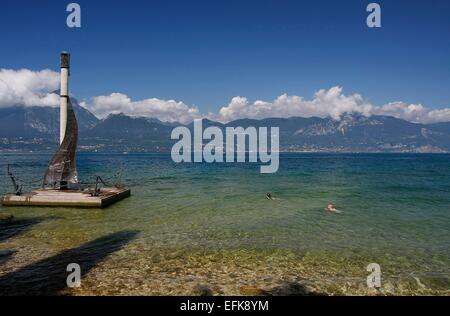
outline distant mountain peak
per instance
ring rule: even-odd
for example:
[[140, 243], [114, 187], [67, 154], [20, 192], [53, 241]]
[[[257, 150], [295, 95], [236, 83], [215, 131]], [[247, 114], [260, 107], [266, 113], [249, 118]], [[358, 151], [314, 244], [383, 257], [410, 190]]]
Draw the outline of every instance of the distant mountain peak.
[[[450, 123], [428, 124], [430, 125], [412, 123], [404, 120], [388, 116], [365, 116], [361, 113], [349, 112], [340, 116], [340, 120], [335, 120], [330, 117], [326, 118], [313, 117], [309, 118], [295, 117], [286, 118], [242, 119], [226, 123], [215, 122], [208, 119], [203, 119], [203, 127], [216, 126], [224, 131], [226, 127], [280, 127], [280, 146], [282, 151], [342, 152], [450, 152]], [[76, 100], [72, 99], [80, 127], [80, 150], [115, 151], [170, 151], [174, 141], [170, 138], [173, 128], [184, 124], [163, 122], [156, 118], [132, 117], [122, 113], [113, 113], [100, 121], [86, 109], [80, 106]], [[47, 107], [27, 107], [16, 105], [8, 108], [0, 108], [0, 149], [9, 148], [31, 148], [35, 150], [45, 149], [44, 143], [57, 143], [59, 128], [59, 109]], [[189, 123], [187, 127], [192, 130], [194, 123]], [[14, 141], [19, 136], [20, 140]]]

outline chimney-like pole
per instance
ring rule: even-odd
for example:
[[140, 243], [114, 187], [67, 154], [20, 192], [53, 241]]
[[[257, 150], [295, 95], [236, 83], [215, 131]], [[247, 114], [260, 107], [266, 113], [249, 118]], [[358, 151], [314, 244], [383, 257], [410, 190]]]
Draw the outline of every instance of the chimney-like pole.
[[67, 52], [62, 52], [61, 55], [61, 66], [60, 64], [61, 69], [60, 96], [60, 145], [64, 140], [67, 122], [67, 109], [69, 94], [69, 87], [68, 87], [70, 72], [70, 54]]

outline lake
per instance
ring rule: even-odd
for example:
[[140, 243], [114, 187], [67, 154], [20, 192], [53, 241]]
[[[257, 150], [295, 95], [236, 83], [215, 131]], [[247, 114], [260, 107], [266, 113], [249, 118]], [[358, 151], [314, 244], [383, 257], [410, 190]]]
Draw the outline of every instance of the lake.
[[[46, 208], [0, 208], [0, 216], [12, 215], [17, 223], [5, 224], [0, 239], [0, 293], [14, 283], [16, 292], [40, 291], [47, 281], [55, 285], [46, 287], [50, 294], [63, 293], [78, 295], [190, 295], [195, 294], [236, 295], [243, 294], [304, 295], [327, 294], [450, 294], [450, 155], [414, 154], [317, 154], [281, 153], [279, 171], [275, 174], [260, 174], [258, 164], [174, 164], [168, 154], [119, 154], [79, 153], [78, 169], [82, 182], [92, 183], [98, 174], [114, 184], [117, 179], [111, 178], [120, 168], [124, 170], [121, 182], [132, 188], [132, 197], [106, 209]], [[26, 183], [24, 190], [37, 189], [51, 154], [29, 153], [2, 153], [0, 157], [0, 194], [10, 193], [12, 186], [6, 174], [6, 166], [10, 162], [15, 175]], [[83, 274], [82, 287], [74, 289], [64, 289], [61, 283], [69, 273], [64, 270], [67, 259], [79, 261]], [[377, 290], [366, 287], [367, 267], [371, 263], [380, 264], [382, 274], [382, 287]], [[323, 211], [330, 201], [343, 213], [334, 214]], [[268, 200], [265, 195], [270, 191], [275, 200]]]

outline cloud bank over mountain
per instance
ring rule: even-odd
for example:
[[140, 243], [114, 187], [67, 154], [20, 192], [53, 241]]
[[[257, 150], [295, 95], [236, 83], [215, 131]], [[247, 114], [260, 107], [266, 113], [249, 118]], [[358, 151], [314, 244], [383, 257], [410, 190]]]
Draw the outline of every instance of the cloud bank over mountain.
[[261, 119], [273, 117], [285, 118], [292, 117], [331, 117], [337, 121], [342, 114], [352, 112], [359, 113], [366, 116], [377, 115], [386, 115], [407, 120], [412, 122], [429, 123], [450, 121], [450, 108], [432, 110], [420, 104], [407, 104], [403, 102], [394, 102], [381, 106], [376, 106], [368, 102], [360, 94], [344, 95], [342, 87], [335, 86], [329, 89], [323, 89], [316, 92], [310, 101], [300, 96], [283, 94], [271, 102], [259, 100], [251, 103], [247, 98], [238, 96], [233, 98], [229, 104], [223, 107], [216, 113], [201, 114], [197, 107], [186, 105], [185, 103], [172, 100], [163, 100], [154, 98], [137, 101], [132, 101], [126, 94], [114, 93], [108, 96], [97, 96], [81, 104], [102, 119], [111, 113], [122, 113], [133, 116], [139, 116], [157, 118], [163, 121], [188, 123], [194, 119], [203, 117], [222, 122], [227, 122], [243, 118]]
[[100, 118], [104, 118], [111, 114], [123, 113], [130, 116], [157, 118], [162, 121], [169, 122], [189, 123], [193, 120], [201, 117], [199, 110], [194, 106], [189, 106], [181, 102], [173, 100], [165, 100], [154, 98], [146, 99], [138, 101], [132, 101], [127, 95], [120, 93], [113, 93], [108, 96], [100, 96], [94, 97], [87, 101], [82, 102], [81, 105], [86, 108]]
[[281, 95], [271, 102], [261, 101], [257, 101], [250, 103], [247, 98], [241, 97], [234, 97], [228, 105], [221, 108], [218, 115], [213, 118], [223, 121], [229, 121], [241, 118], [254, 118], [261, 119], [271, 117], [280, 117], [284, 118], [296, 116], [303, 117], [312, 117], [314, 116], [323, 118], [328, 117], [338, 120], [342, 114], [352, 112], [359, 113], [366, 116], [377, 115], [385, 115], [403, 119], [413, 122], [428, 123], [450, 121], [450, 108], [431, 110], [420, 104], [407, 104], [403, 102], [392, 102], [380, 107], [367, 102], [360, 94], [344, 95], [342, 87], [336, 86], [329, 89], [322, 89], [316, 92], [311, 100], [307, 100], [300, 96], [290, 96], [286, 94]]
[[307, 117], [317, 116], [318, 117], [331, 117], [337, 120], [343, 113], [350, 112], [358, 112], [363, 114], [369, 116], [373, 110], [373, 106], [365, 101], [360, 95], [356, 94], [349, 96], [343, 95], [341, 87], [333, 87], [327, 90], [323, 89], [316, 92], [312, 100], [307, 100], [300, 96], [291, 96], [284, 94], [278, 97], [273, 102], [259, 101], [250, 103], [247, 98], [241, 97], [234, 97], [228, 105], [220, 109], [218, 119], [228, 121], [240, 118], [255, 118], [260, 119], [270, 117], [290, 117], [294, 116]]
[[54, 107], [59, 105], [59, 96], [51, 92], [59, 89], [59, 74], [51, 70], [34, 71], [26, 69], [16, 70], [4, 69], [0, 69], [0, 107], [5, 107], [18, 104], [26, 106], [49, 106]]
[[[302, 117], [331, 117], [337, 121], [342, 114], [349, 112], [361, 113], [366, 116], [377, 115], [386, 115], [407, 120], [412, 122], [429, 123], [450, 121], [450, 108], [430, 109], [420, 104], [409, 104], [399, 101], [377, 106], [372, 104], [359, 94], [345, 95], [342, 87], [337, 86], [327, 89], [318, 90], [310, 100], [300, 96], [283, 94], [272, 101], [257, 100], [253, 102], [244, 97], [236, 96], [216, 113], [200, 113], [199, 109], [195, 106], [188, 105], [181, 101], [152, 98], [141, 100], [133, 100], [125, 94], [116, 92], [106, 96], [96, 96], [79, 103], [100, 118], [104, 118], [111, 114], [123, 113], [130, 116], [135, 116], [156, 118], [162, 121], [188, 123], [195, 119], [203, 117], [223, 122], [227, 122], [242, 118], [262, 119], [272, 117], [284, 118], [297, 116]], [[18, 104], [26, 106], [58, 106], [60, 97], [50, 92], [59, 88], [59, 74], [51, 70], [33, 71], [25, 69], [19, 70], [0, 69], [0, 108]]]

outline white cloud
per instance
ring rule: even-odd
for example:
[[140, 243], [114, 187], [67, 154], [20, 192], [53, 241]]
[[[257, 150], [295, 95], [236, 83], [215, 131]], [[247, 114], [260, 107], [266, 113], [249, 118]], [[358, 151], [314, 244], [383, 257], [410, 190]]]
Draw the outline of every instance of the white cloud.
[[339, 119], [340, 115], [346, 112], [359, 112], [367, 115], [371, 114], [373, 107], [372, 105], [364, 101], [360, 95], [356, 94], [349, 96], [342, 95], [342, 87], [334, 87], [327, 90], [323, 89], [316, 92], [312, 100], [306, 100], [302, 97], [298, 96], [290, 96], [286, 94], [281, 95], [272, 102], [258, 101], [251, 103], [245, 98], [240, 97], [236, 97], [226, 106], [220, 109], [219, 114], [216, 118], [222, 121], [228, 121], [243, 118], [253, 118], [260, 119], [270, 117], [290, 117], [294, 116], [307, 117], [317, 116], [318, 117], [325, 117], [330, 116], [335, 119]]
[[0, 107], [5, 107], [18, 104], [26, 106], [57, 106], [59, 103], [59, 96], [50, 92], [52, 92], [59, 88], [59, 74], [51, 70], [33, 71], [25, 69], [19, 70], [0, 69]]
[[431, 110], [427, 108], [420, 104], [411, 104], [409, 105], [402, 102], [393, 102], [395, 103], [390, 103], [378, 108], [375, 114], [394, 116], [395, 117], [404, 119], [408, 121], [415, 122], [425, 123], [446, 122], [450, 121], [450, 108], [447, 108]]
[[395, 102], [389, 103], [380, 107], [372, 104], [367, 101], [359, 94], [355, 94], [347, 96], [343, 94], [343, 87], [333, 87], [328, 90], [324, 89], [317, 91], [311, 100], [306, 100], [300, 96], [291, 96], [284, 94], [280, 96], [271, 102], [261, 101], [250, 103], [247, 98], [241, 97], [234, 97], [229, 104], [221, 108], [218, 114], [209, 114], [209, 118], [219, 120], [225, 122], [241, 118], [250, 118], [261, 119], [271, 117], [284, 117], [284, 118], [296, 116], [303, 117], [331, 117], [338, 120], [343, 113], [350, 112], [355, 112], [360, 113], [366, 116], [375, 115], [385, 115], [392, 116], [414, 122], [429, 123], [446, 121], [450, 121], [450, 108], [431, 110], [420, 104], [406, 104], [402, 102]]
[[154, 98], [137, 101], [132, 101], [127, 95], [119, 93], [113, 93], [108, 96], [100, 96], [94, 97], [87, 102], [82, 102], [81, 105], [92, 112], [100, 118], [104, 118], [111, 114], [123, 113], [127, 115], [134, 116], [157, 118], [162, 121], [169, 122], [175, 122], [188, 123], [197, 118], [201, 117], [199, 111], [196, 107], [187, 105], [182, 102], [178, 102], [173, 100], [165, 100]]
[[[344, 112], [356, 112], [367, 116], [374, 115], [388, 115], [414, 122], [428, 123], [450, 121], [450, 108], [436, 109], [430, 109], [420, 104], [407, 104], [403, 102], [393, 102], [380, 106], [373, 105], [359, 94], [345, 95], [342, 87], [338, 86], [317, 91], [310, 100], [300, 96], [283, 94], [272, 101], [264, 101], [260, 100], [253, 102], [244, 97], [238, 96], [234, 97], [228, 105], [224, 106], [216, 113], [201, 114], [197, 107], [188, 105], [180, 101], [152, 98], [141, 100], [133, 100], [123, 93], [113, 93], [107, 96], [96, 96], [80, 104], [101, 118], [116, 113], [122, 113], [132, 116], [139, 116], [157, 118], [163, 121], [188, 123], [197, 118], [204, 117], [225, 122], [241, 118], [248, 118], [261, 119], [269, 117], [291, 117], [295, 116], [304, 117], [331, 117], [337, 120]], [[26, 69], [18, 70], [0, 69], [0, 108], [20, 104], [26, 106], [59, 106], [59, 96], [51, 92], [59, 89], [59, 73], [49, 70], [34, 71]]]
[[433, 110], [427, 113], [427, 119], [424, 121], [427, 122], [431, 123], [436, 122], [449, 122], [450, 120], [450, 108], [446, 108], [442, 109], [439, 109]]

